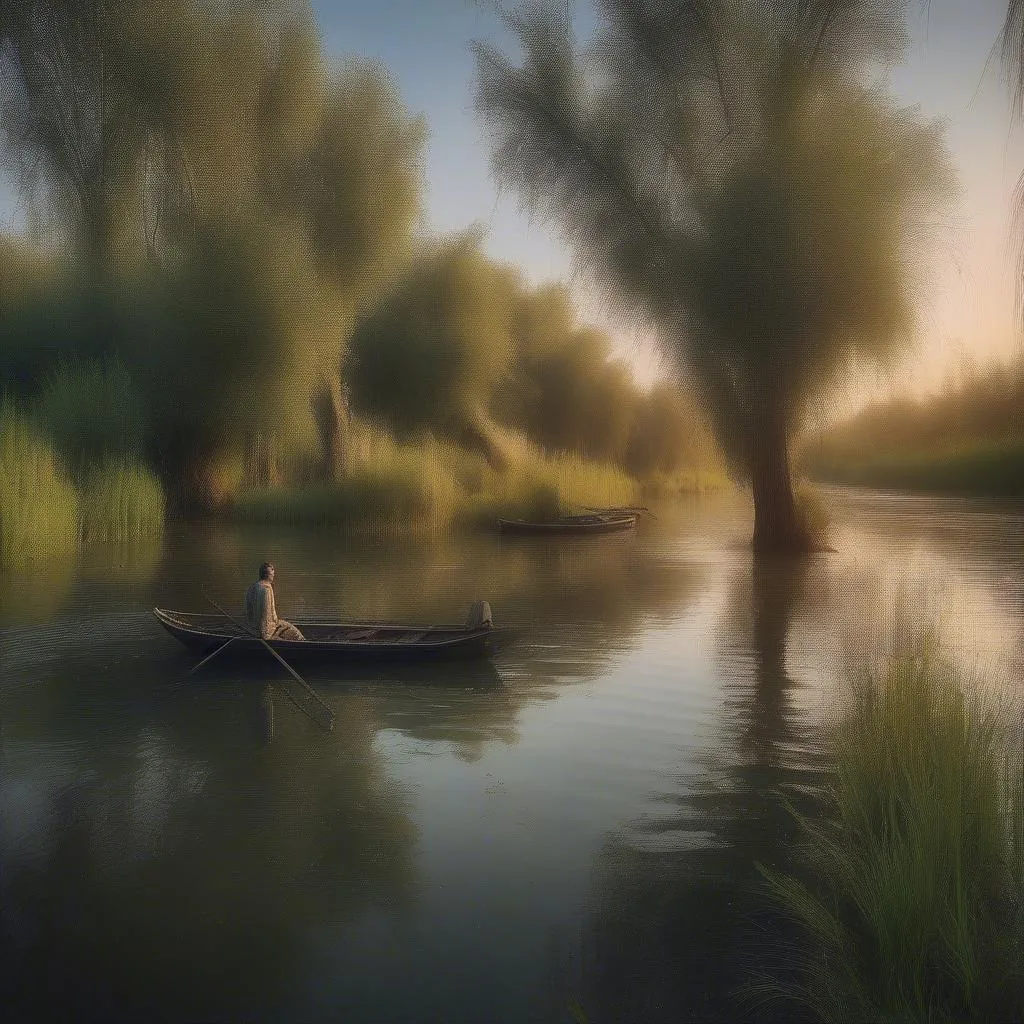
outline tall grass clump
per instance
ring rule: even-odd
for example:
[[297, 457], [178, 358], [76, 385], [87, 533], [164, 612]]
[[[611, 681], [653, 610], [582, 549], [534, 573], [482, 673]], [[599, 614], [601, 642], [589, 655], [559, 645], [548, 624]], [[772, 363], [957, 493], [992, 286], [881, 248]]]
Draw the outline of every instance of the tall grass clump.
[[1024, 950], [1024, 781], [1018, 723], [1012, 729], [978, 696], [980, 680], [937, 654], [934, 642], [925, 636], [897, 649], [883, 668], [864, 671], [852, 681], [849, 705], [833, 728], [829, 742], [835, 759], [834, 777], [821, 795], [821, 816], [801, 820], [806, 846], [800, 879], [762, 868], [774, 900], [801, 925], [806, 941], [803, 983], [793, 994], [825, 1021], [945, 1022], [1023, 1019], [1022, 954]]
[[590, 460], [576, 454], [564, 452], [545, 453], [524, 439], [511, 435], [503, 437], [503, 448], [509, 455], [509, 465], [503, 473], [487, 467], [483, 471], [480, 489], [464, 505], [463, 516], [474, 523], [492, 520], [496, 516], [534, 518], [549, 518], [590, 508], [621, 506], [636, 503], [641, 488], [636, 480], [615, 464]]
[[132, 377], [118, 359], [103, 362], [80, 363], [65, 361], [56, 365], [46, 377], [34, 408], [34, 415], [79, 482], [90, 469], [111, 456], [138, 456], [145, 450], [148, 430], [144, 405]]
[[414, 444], [400, 444], [387, 433], [364, 423], [354, 423], [348, 453], [348, 474], [336, 483], [315, 484], [299, 488], [282, 487], [242, 492], [235, 505], [235, 516], [243, 521], [352, 529], [371, 532], [440, 531], [451, 525], [460, 493], [444, 448], [433, 438]]
[[108, 459], [86, 470], [82, 479], [80, 513], [81, 534], [84, 541], [131, 541], [161, 534], [165, 517], [165, 499], [161, 483], [139, 460], [123, 457]]
[[4, 402], [0, 404], [0, 566], [6, 569], [16, 569], [52, 557], [66, 554], [74, 549], [78, 535], [78, 499], [74, 486], [63, 474], [51, 446], [11, 404]]

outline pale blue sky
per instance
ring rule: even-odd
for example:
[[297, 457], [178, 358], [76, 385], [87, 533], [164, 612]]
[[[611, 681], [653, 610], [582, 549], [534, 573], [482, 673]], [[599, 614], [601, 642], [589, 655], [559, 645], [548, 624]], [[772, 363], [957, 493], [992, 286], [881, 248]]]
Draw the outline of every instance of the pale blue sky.
[[[983, 73], [1001, 24], [1006, 0], [931, 0], [930, 8], [912, 16], [913, 44], [904, 63], [892, 72], [891, 85], [904, 102], [921, 104], [926, 113], [948, 120], [950, 143], [966, 186], [955, 237], [940, 260], [941, 284], [934, 294], [924, 343], [932, 357], [914, 361], [907, 378], [930, 383], [964, 345], [983, 357], [1009, 351], [1012, 344], [1012, 282], [1006, 270], [1005, 246], [1010, 194], [1024, 162], [1024, 149], [1017, 135], [1011, 137], [1008, 107], [996, 59], [982, 82]], [[312, 0], [328, 51], [338, 56], [355, 55], [380, 60], [393, 75], [408, 110], [425, 116], [429, 131], [426, 170], [426, 202], [429, 227], [442, 231], [458, 230], [476, 221], [489, 226], [488, 249], [494, 256], [520, 264], [534, 281], [566, 275], [570, 261], [555, 233], [519, 214], [516, 196], [499, 197], [490, 175], [488, 141], [473, 109], [474, 60], [469, 45], [474, 38], [496, 39], [513, 46], [488, 0]], [[571, 0], [574, 31], [585, 36], [593, 26], [595, 17], [592, 0]], [[11, 198], [0, 193], [0, 223], [17, 223]], [[641, 376], [650, 377], [654, 365], [642, 349], [633, 353]]]

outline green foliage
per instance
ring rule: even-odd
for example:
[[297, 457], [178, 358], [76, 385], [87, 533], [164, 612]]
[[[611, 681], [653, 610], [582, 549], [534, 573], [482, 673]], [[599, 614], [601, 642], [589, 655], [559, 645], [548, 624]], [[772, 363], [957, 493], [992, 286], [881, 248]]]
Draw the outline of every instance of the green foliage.
[[587, 506], [629, 505], [637, 496], [637, 483], [616, 467], [566, 454], [547, 456], [520, 435], [503, 433], [498, 442], [510, 455], [509, 466], [499, 473], [478, 456], [456, 446], [429, 439], [400, 444], [384, 431], [357, 421], [353, 425], [350, 473], [333, 486], [284, 486], [270, 489], [242, 491], [235, 505], [235, 515], [246, 521], [328, 526], [367, 532], [444, 531], [459, 523], [482, 524], [492, 529], [497, 517], [569, 511]]
[[[0, 371], [21, 400], [34, 398], [44, 378], [63, 363], [109, 361], [129, 349], [136, 334], [141, 313], [136, 296], [111, 280], [78, 273], [65, 261], [36, 250], [31, 256], [16, 239], [10, 239], [12, 250], [24, 250], [7, 265], [7, 269], [23, 276], [0, 300]], [[4, 254], [0, 250], [0, 279], [4, 276]]]
[[[325, 54], [310, 7], [287, 0], [170, 3], [29, 0], [0, 25], [0, 90], [5, 97], [2, 153], [14, 164], [27, 201], [71, 260], [65, 290], [39, 289], [0, 309], [4, 327], [0, 365], [27, 393], [58, 357], [92, 360], [117, 355], [134, 374], [154, 423], [154, 455], [178, 497], [193, 489], [229, 451], [246, 448], [254, 434], [281, 439], [311, 432], [310, 402], [340, 390], [339, 363], [355, 310], [391, 280], [408, 255], [421, 189], [424, 125], [404, 112], [395, 85], [378, 65], [352, 62], [339, 67]], [[337, 436], [345, 409], [335, 403], [323, 429]], [[17, 255], [0, 250], [0, 282]]]
[[477, 417], [479, 407], [488, 404], [492, 389], [509, 362], [509, 276], [483, 256], [478, 238], [470, 235], [446, 241], [418, 258], [408, 275], [357, 328], [350, 344], [347, 375], [356, 409], [407, 436], [431, 430], [451, 433]]
[[1024, 497], [1024, 442], [1005, 442], [964, 446], [955, 450], [921, 452], [865, 457], [850, 461], [820, 456], [809, 462], [809, 470], [816, 479], [847, 485], [954, 494], [968, 494], [995, 497]]
[[415, 446], [398, 443], [387, 433], [360, 423], [353, 426], [349, 474], [336, 484], [242, 491], [233, 511], [242, 521], [282, 523], [322, 527], [337, 527], [366, 532], [383, 533], [445, 529], [452, 520], [458, 489], [446, 451], [431, 440]]
[[636, 503], [639, 485], [619, 467], [609, 463], [586, 459], [576, 453], [544, 452], [521, 435], [509, 433], [502, 438], [502, 446], [509, 456], [509, 465], [501, 474], [488, 467], [483, 468], [481, 485], [460, 510], [459, 519], [491, 527], [497, 517], [528, 518], [536, 514], [569, 513], [589, 507], [616, 507]]
[[164, 526], [165, 504], [163, 490], [157, 478], [138, 460], [127, 458], [108, 458], [85, 472], [81, 488], [80, 519], [82, 540], [123, 542], [161, 535]]
[[819, 479], [858, 485], [1009, 496], [1020, 494], [1024, 423], [1019, 412], [1024, 405], [1024, 363], [1018, 361], [981, 368], [969, 364], [957, 379], [950, 378], [939, 392], [922, 399], [896, 398], [868, 406], [850, 419], [834, 425], [807, 439], [801, 460], [806, 471]]
[[656, 474], [669, 475], [685, 467], [693, 468], [713, 466], [716, 460], [713, 441], [692, 402], [687, 400], [678, 387], [662, 383], [654, 387], [636, 403], [636, 411], [626, 455], [625, 465], [636, 477], [649, 478]]
[[0, 568], [15, 569], [65, 554], [73, 550], [78, 539], [77, 494], [73, 485], [63, 474], [51, 446], [11, 404], [5, 401], [0, 405]]
[[[695, 0], [669, 5], [617, 0], [606, 5], [594, 45], [578, 53], [556, 2], [530, 4], [508, 19], [522, 42], [523, 60], [517, 67], [492, 46], [478, 46], [479, 103], [496, 137], [495, 168], [530, 208], [557, 222], [585, 269], [623, 312], [652, 320], [675, 361], [692, 378], [725, 455], [754, 485], [756, 543], [799, 544], [790, 480], [785, 478], [788, 440], [812, 399], [826, 392], [856, 356], [880, 357], [910, 338], [916, 289], [936, 214], [953, 192], [953, 173], [939, 129], [864, 84], [868, 71], [898, 55], [906, 39], [902, 1], [855, 0], [841, 5], [722, 0]], [[758, 523], [779, 533], [771, 539]]]
[[1016, 1019], [1022, 1008], [1022, 898], [1024, 774], [1020, 736], [1007, 736], [996, 714], [979, 701], [976, 679], [941, 658], [928, 638], [897, 637], [899, 643], [883, 671], [866, 671], [852, 682], [849, 703], [829, 735], [835, 762], [835, 777], [822, 794], [822, 817], [802, 820], [807, 849], [806, 882], [762, 868], [774, 898], [802, 924], [807, 936], [806, 983], [798, 995], [825, 1021], [958, 1021]]
[[68, 362], [60, 364], [49, 372], [34, 408], [34, 415], [76, 478], [80, 479], [88, 467], [109, 456], [141, 455], [146, 448], [148, 430], [145, 411], [136, 384], [119, 360], [115, 359], [107, 363], [84, 364]]

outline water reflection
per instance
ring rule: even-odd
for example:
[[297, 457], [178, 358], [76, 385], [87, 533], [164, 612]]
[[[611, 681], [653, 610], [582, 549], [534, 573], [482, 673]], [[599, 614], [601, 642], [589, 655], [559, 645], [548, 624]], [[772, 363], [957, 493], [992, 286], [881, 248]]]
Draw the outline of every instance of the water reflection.
[[[267, 722], [267, 690], [230, 677], [162, 707], [120, 699], [118, 691], [126, 686], [88, 658], [5, 695], [0, 871], [6, 886], [1, 919], [6, 1006], [32, 1019], [272, 1019], [303, 985], [306, 959], [327, 932], [374, 906], [402, 914], [417, 889], [412, 857], [416, 838], [404, 794], [387, 778], [386, 765], [374, 746], [373, 710], [367, 697], [349, 696], [334, 732], [325, 740], [300, 716], [275, 715]], [[253, 738], [265, 738], [269, 727], [274, 733], [273, 746], [262, 751]], [[244, 728], [254, 711], [259, 733]]]
[[[397, 729], [414, 738], [445, 740], [462, 759], [475, 760], [486, 742], [516, 743], [516, 717], [525, 704], [555, 696], [561, 687], [599, 677], [637, 642], [644, 630], [683, 614], [705, 586], [706, 566], [697, 561], [657, 558], [630, 537], [507, 545], [488, 537], [430, 543], [401, 541], [391, 546], [324, 544], [323, 538], [286, 536], [277, 540], [274, 551], [284, 551], [277, 605], [294, 615], [339, 615], [428, 622], [459, 621], [476, 595], [489, 598], [498, 623], [516, 627], [521, 637], [493, 662], [445, 662], [434, 665], [332, 665], [303, 668], [304, 674], [338, 714], [338, 702], [351, 693], [374, 693], [381, 700], [380, 727]], [[259, 535], [239, 534], [228, 544], [213, 530], [195, 545], [170, 546], [154, 602], [195, 607], [199, 559], [215, 592], [245, 591], [244, 569], [270, 544]], [[152, 647], [152, 673], [172, 678], [191, 667], [169, 639]], [[283, 675], [275, 665], [256, 666], [245, 671], [277, 680]], [[204, 679], [219, 678], [226, 662], [213, 662], [199, 671]], [[275, 698], [281, 713], [292, 713], [277, 694]]]
[[[517, 745], [523, 707], [555, 698], [565, 687], [600, 677], [656, 623], [680, 615], [702, 590], [705, 567], [683, 559], [660, 559], [629, 537], [588, 544], [504, 546], [495, 538], [376, 546], [300, 535], [174, 527], [156, 558], [123, 573], [107, 572], [98, 552], [72, 582], [68, 598], [76, 613], [47, 627], [18, 631], [5, 620], [0, 866], [4, 886], [2, 978], [14, 1009], [29, 1016], [268, 1019], [302, 1003], [311, 991], [331, 992], [341, 979], [310, 979], [308, 966], [369, 912], [406, 915], [417, 903], [416, 829], [407, 792], [389, 779], [388, 736], [393, 734], [435, 761], [478, 762], [491, 747]], [[494, 662], [309, 668], [308, 679], [336, 712], [336, 731], [326, 736], [292, 707], [281, 688], [289, 683], [276, 664], [215, 662], [173, 693], [170, 688], [196, 661], [162, 632], [148, 613], [153, 604], [198, 608], [203, 593], [240, 596], [266, 551], [282, 566], [279, 591], [282, 612], [441, 620], [459, 619], [472, 597], [487, 596], [504, 622], [526, 628], [528, 637]]]
[[[593, 1021], [732, 1021], [749, 1009], [744, 985], [764, 970], [778, 977], [796, 936], [762, 899], [756, 863], [777, 867], [789, 864], [797, 830], [780, 794], [800, 804], [799, 788], [817, 780], [822, 766], [792, 695], [807, 683], [795, 680], [788, 667], [788, 643], [795, 622], [808, 612], [808, 582], [816, 570], [807, 560], [764, 559], [736, 568], [715, 634], [719, 638], [718, 669], [723, 684], [719, 732], [696, 771], [682, 772], [662, 796], [662, 814], [638, 819], [610, 836], [599, 859], [594, 894], [596, 909], [586, 938], [585, 1009]], [[794, 1020], [792, 1009], [787, 1006], [774, 1017], [771, 1008], [758, 1010], [757, 1020]]]
[[[1020, 516], [994, 538], [957, 545], [923, 521], [912, 508], [882, 503], [899, 525], [875, 525], [870, 508], [839, 507], [836, 554], [798, 562], [749, 559], [749, 509], [685, 506], [645, 523], [634, 536], [509, 544], [492, 537], [382, 542], [287, 532], [172, 525], [155, 565], [116, 576], [100, 556], [52, 588], [53, 620], [15, 622], [16, 608], [0, 620], [0, 871], [1, 979], [19, 1011], [159, 1019], [418, 1019], [571, 1020], [568, 999], [577, 996], [591, 1021], [735, 1020], [740, 1007], [732, 990], [755, 969], [780, 967], [790, 936], [757, 898], [755, 861], [786, 866], [794, 829], [778, 795], [820, 777], [815, 737], [827, 684], [847, 653], [871, 652], [880, 608], [894, 580], [911, 574], [953, 590], [976, 637], [1019, 643], [1024, 604], [1003, 578], [1021, 570]], [[281, 613], [459, 621], [475, 597], [490, 599], [498, 623], [524, 628], [525, 637], [491, 662], [308, 668], [308, 678], [337, 715], [336, 732], [325, 735], [283, 696], [287, 677], [276, 663], [216, 661], [173, 694], [168, 687], [196, 662], [152, 620], [152, 604], [203, 610], [203, 592], [236, 609], [261, 560], [276, 560]]]
[[9, 629], [21, 626], [34, 626], [45, 623], [58, 617], [64, 609], [74, 583], [76, 563], [73, 557], [55, 559], [26, 571], [12, 572], [0, 571], [0, 625]]

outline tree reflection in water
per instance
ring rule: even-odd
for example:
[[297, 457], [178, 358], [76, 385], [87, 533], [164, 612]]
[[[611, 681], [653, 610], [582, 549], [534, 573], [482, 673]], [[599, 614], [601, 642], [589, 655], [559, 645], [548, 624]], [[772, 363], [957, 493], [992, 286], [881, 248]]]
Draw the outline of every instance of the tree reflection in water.
[[[733, 1021], [751, 1009], [745, 986], [766, 972], [777, 979], [785, 971], [795, 932], [765, 901], [756, 864], [789, 865], [797, 829], [781, 795], [802, 806], [801, 788], [821, 779], [822, 758], [808, 740], [808, 730], [793, 702], [802, 686], [787, 672], [787, 646], [795, 622], [812, 612], [821, 566], [804, 559], [755, 559], [732, 583], [719, 633], [718, 671], [724, 683], [720, 738], [697, 772], [676, 779], [668, 813], [653, 823], [640, 819], [610, 837], [599, 861], [595, 891], [596, 909], [585, 936], [584, 1007], [590, 1021]], [[757, 1009], [757, 1020], [795, 1020], [793, 1008], [768, 1006]]]
[[[59, 718], [39, 715], [40, 693], [19, 708], [19, 689], [9, 696], [6, 710], [18, 726], [5, 734], [2, 797], [8, 813], [0, 853], [4, 898], [0, 926], [5, 1004], [15, 1019], [266, 1019], [286, 1014], [288, 1005], [310, 986], [307, 958], [328, 933], [373, 906], [401, 913], [416, 892], [412, 858], [416, 837], [404, 796], [385, 777], [382, 759], [372, 748], [374, 729], [368, 699], [352, 697], [329, 738], [298, 714], [277, 716], [273, 747], [261, 752], [245, 722], [265, 699], [264, 689], [245, 679], [220, 677], [183, 700], [165, 703], [162, 714], [112, 698], [110, 675], [85, 658], [35, 685], [62, 694]], [[57, 742], [67, 750], [60, 771], [34, 763], [38, 744]]]

